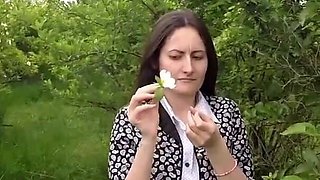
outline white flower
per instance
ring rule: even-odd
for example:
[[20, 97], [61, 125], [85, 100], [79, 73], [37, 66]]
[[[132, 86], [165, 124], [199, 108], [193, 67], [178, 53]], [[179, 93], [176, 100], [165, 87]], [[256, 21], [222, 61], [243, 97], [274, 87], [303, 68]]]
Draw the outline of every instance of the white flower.
[[171, 77], [171, 73], [169, 71], [165, 70], [161, 70], [160, 73], [160, 77], [162, 86], [165, 88], [174, 89], [176, 87], [175, 80], [175, 79]]
[[4, 27], [5, 27], [9, 26], [5, 23], [2, 23], [2, 21], [0, 25]]
[[25, 63], [29, 66], [31, 66], [31, 62], [29, 61], [28, 61]]

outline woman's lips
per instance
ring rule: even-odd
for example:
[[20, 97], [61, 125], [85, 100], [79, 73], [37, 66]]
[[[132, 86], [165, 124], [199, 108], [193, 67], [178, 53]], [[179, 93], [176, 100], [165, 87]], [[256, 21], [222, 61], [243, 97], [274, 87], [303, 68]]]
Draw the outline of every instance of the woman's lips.
[[179, 78], [176, 80], [180, 81], [185, 82], [195, 81], [197, 79], [191, 78]]

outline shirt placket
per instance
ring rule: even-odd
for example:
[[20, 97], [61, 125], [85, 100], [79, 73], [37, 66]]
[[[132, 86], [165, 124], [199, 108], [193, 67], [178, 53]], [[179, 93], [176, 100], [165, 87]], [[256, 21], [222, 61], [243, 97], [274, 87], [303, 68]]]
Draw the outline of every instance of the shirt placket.
[[182, 121], [175, 118], [176, 123], [178, 126], [177, 130], [179, 134], [182, 141], [183, 146], [183, 167], [182, 169], [183, 173], [182, 179], [185, 180], [195, 180], [199, 178], [194, 179], [196, 178], [194, 177], [198, 177], [198, 168], [196, 159], [194, 153], [194, 147], [193, 145], [188, 138], [186, 134], [186, 126]]

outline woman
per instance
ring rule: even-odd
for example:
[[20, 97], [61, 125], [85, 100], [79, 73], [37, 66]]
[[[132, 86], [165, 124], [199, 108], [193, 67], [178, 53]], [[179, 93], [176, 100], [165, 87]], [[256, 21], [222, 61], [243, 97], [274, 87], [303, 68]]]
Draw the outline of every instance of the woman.
[[[138, 87], [128, 106], [121, 108], [116, 116], [111, 135], [109, 158], [109, 179], [143, 180], [150, 179], [188, 179], [192, 180], [205, 179], [236, 180], [253, 179], [252, 158], [243, 121], [238, 107], [231, 99], [215, 96], [215, 85], [217, 74], [217, 59], [214, 47], [208, 30], [203, 22], [189, 10], [170, 12], [161, 17], [156, 23], [143, 55], [141, 67], [138, 77]], [[159, 74], [160, 70], [168, 70], [176, 81], [174, 89], [165, 88], [164, 97], [158, 102], [155, 97], [155, 92], [159, 85], [155, 81], [155, 76]]]

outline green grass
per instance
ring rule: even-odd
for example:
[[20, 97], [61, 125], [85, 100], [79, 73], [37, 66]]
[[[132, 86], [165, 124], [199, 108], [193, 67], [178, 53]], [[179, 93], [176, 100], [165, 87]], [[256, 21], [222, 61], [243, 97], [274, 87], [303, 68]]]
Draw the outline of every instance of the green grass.
[[54, 100], [47, 94], [42, 94], [41, 90], [41, 86], [24, 84], [13, 88], [11, 93], [3, 94], [0, 97], [0, 109], [3, 115], [3, 124], [9, 124], [13, 127], [0, 127], [0, 180], [29, 179], [106, 179], [107, 171], [107, 158], [109, 137], [114, 113], [92, 108], [84, 108], [74, 107], [67, 105], [60, 100]]

